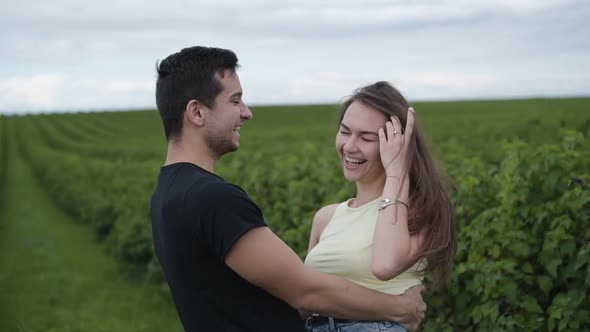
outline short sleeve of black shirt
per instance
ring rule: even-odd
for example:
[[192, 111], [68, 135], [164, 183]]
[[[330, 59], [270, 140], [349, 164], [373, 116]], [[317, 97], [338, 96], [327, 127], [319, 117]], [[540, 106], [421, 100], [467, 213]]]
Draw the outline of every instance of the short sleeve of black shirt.
[[[267, 226], [260, 209], [241, 188], [232, 184], [223, 182], [211, 182], [198, 192], [191, 192], [191, 195], [197, 195], [197, 198], [193, 197], [186, 202], [203, 202], [201, 206], [188, 207], [195, 212], [191, 215], [201, 216], [197, 223], [197, 239], [202, 243], [217, 257], [222, 261], [224, 260], [226, 255], [238, 239], [245, 233], [253, 228]], [[196, 213], [197, 208], [200, 212]]]

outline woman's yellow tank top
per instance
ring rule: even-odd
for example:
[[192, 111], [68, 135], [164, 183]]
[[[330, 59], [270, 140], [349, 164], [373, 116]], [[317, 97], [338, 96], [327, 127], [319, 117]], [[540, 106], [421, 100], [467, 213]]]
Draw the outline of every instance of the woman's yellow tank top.
[[304, 263], [314, 270], [340, 276], [367, 288], [390, 294], [400, 294], [413, 286], [421, 284], [423, 279], [418, 273], [424, 266], [419, 262], [391, 280], [383, 281], [376, 278], [371, 271], [371, 263], [373, 236], [380, 200], [380, 198], [356, 208], [349, 207], [350, 199], [338, 205], [332, 218], [320, 236], [320, 241], [308, 254]]

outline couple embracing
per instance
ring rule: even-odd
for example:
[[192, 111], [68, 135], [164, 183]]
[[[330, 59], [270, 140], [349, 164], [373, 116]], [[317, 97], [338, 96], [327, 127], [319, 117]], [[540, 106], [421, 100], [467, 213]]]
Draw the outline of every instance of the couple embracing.
[[151, 203], [151, 213], [154, 245], [184, 328], [188, 331], [415, 331], [425, 316], [426, 305], [421, 297], [423, 276], [429, 272], [442, 285], [449, 275], [456, 246], [453, 208], [428, 148], [416, 122], [416, 114], [401, 94], [386, 81], [359, 88], [343, 103], [335, 143], [345, 179], [356, 182], [356, 196], [345, 201], [320, 208], [313, 219], [308, 256], [304, 262], [268, 228], [260, 209], [244, 190], [216, 175], [215, 168], [220, 156], [239, 149], [241, 126], [252, 118], [252, 113], [242, 99], [243, 91], [237, 72], [238, 58], [231, 50], [192, 46], [169, 56], [158, 65], [156, 100], [168, 144], [166, 161], [161, 169]]

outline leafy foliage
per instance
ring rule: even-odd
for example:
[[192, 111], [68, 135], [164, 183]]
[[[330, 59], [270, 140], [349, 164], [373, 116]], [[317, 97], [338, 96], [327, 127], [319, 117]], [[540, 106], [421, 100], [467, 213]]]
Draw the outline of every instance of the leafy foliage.
[[[458, 160], [454, 167], [449, 167], [458, 183], [462, 199], [458, 199], [459, 244], [454, 273], [448, 290], [434, 292], [429, 300], [432, 318], [426, 324], [425, 331], [449, 324], [455, 330], [513, 330], [517, 329], [543, 331], [588, 329], [590, 325], [590, 303], [588, 295], [590, 283], [590, 231], [590, 178], [587, 172], [590, 167], [590, 156], [580, 133], [566, 130], [563, 134], [561, 144], [550, 144], [534, 147], [519, 141], [505, 144], [502, 149], [504, 158], [497, 168], [485, 169], [472, 160]], [[483, 186], [487, 190], [479, 190]]]
[[[588, 99], [562, 100], [542, 100], [415, 104], [419, 120], [457, 190], [453, 192], [458, 224], [458, 249], [453, 272], [448, 289], [432, 289], [428, 295], [429, 313], [423, 330], [536, 330], [545, 331], [590, 330], [590, 176], [590, 146], [585, 139], [590, 133], [590, 119], [587, 112]], [[18, 149], [34, 170], [36, 178], [52, 196], [57, 204], [76, 220], [91, 227], [110, 252], [122, 262], [150, 279], [162, 282], [162, 277], [152, 248], [149, 215], [149, 201], [164, 154], [163, 132], [155, 111], [37, 116], [11, 118], [17, 126]], [[305, 256], [313, 213], [322, 206], [344, 200], [354, 195], [354, 185], [344, 181], [333, 146], [335, 106], [314, 106], [310, 107], [274, 107], [255, 111], [255, 120], [243, 127], [241, 152], [223, 157], [217, 171], [222, 177], [243, 187], [261, 207], [271, 228], [301, 256]], [[0, 134], [0, 154], [6, 150]], [[0, 117], [0, 128], [7, 121]]]
[[8, 141], [7, 124], [8, 120], [6, 116], [0, 115], [0, 189], [0, 204], [0, 208], [4, 202], [4, 189], [3, 191], [5, 180], [6, 167], [8, 156], [8, 150], [9, 146]]

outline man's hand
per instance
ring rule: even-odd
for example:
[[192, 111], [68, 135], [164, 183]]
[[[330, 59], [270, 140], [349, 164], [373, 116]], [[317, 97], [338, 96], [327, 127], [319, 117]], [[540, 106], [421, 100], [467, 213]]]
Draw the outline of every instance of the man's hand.
[[406, 315], [400, 317], [397, 321], [399, 324], [406, 328], [409, 332], [416, 331], [422, 322], [425, 317], [425, 313], [427, 308], [426, 303], [423, 301], [421, 293], [425, 290], [425, 287], [421, 285], [410, 288], [400, 296], [400, 300], [404, 299], [402, 306], [407, 309]]

